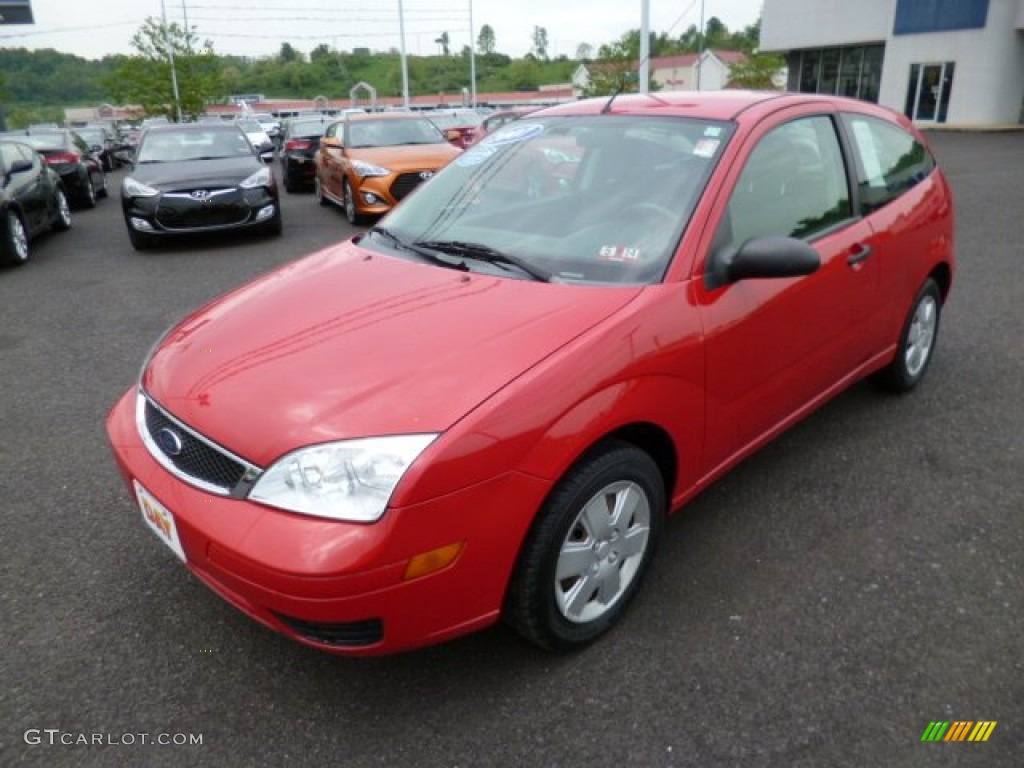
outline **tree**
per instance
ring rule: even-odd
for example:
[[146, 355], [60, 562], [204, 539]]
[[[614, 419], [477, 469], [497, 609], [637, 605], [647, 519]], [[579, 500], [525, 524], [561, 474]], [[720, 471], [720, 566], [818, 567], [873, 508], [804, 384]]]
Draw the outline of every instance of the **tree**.
[[480, 29], [477, 40], [477, 50], [483, 55], [491, 54], [495, 52], [496, 42], [495, 34], [493, 29], [489, 24], [484, 24]]
[[435, 41], [442, 49], [442, 55], [447, 57], [449, 54], [450, 37], [448, 32], [444, 31]]
[[587, 43], [580, 43], [577, 49], [575, 58], [580, 61], [584, 61], [592, 58], [593, 54], [593, 47]]
[[785, 65], [783, 58], [776, 55], [764, 54], [749, 56], [746, 62], [735, 64], [731, 67], [729, 79], [726, 87], [765, 90], [778, 90], [773, 78], [778, 76]]
[[314, 48], [309, 55], [310, 62], [324, 61], [332, 58], [333, 54], [330, 48], [327, 44], [323, 43]]
[[282, 42], [278, 56], [279, 60], [284, 64], [302, 60], [302, 54], [295, 49], [289, 42]]
[[535, 26], [532, 37], [533, 43], [533, 51], [537, 59], [544, 60], [548, 60], [548, 46], [549, 46], [547, 29], [543, 27]]
[[141, 105], [146, 114], [162, 114], [173, 117], [175, 113], [170, 58], [173, 52], [182, 112], [192, 118], [205, 110], [206, 104], [222, 96], [221, 62], [214, 52], [212, 42], [208, 40], [199, 45], [193, 28], [187, 30], [176, 23], [165, 24], [156, 18], [148, 17], [131, 40], [135, 55], [119, 57], [109, 76], [103, 79], [106, 89], [117, 101]]

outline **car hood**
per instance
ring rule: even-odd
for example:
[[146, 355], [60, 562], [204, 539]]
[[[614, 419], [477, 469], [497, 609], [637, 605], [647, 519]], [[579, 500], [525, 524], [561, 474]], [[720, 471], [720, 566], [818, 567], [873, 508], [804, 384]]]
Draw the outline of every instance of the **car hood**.
[[153, 188], [161, 191], [199, 186], [234, 186], [266, 166], [256, 156], [244, 157], [160, 163], [145, 163], [137, 165], [129, 174], [134, 179]]
[[547, 284], [458, 271], [371, 253], [350, 242], [323, 251], [267, 275], [211, 303], [172, 329], [154, 352], [141, 380], [144, 388], [161, 405], [194, 429], [256, 464], [266, 466], [285, 453], [310, 444], [357, 437], [443, 431], [531, 367], [630, 302], [643, 288]]
[[367, 148], [351, 148], [346, 151], [349, 157], [394, 170], [429, 168], [441, 168], [462, 152], [447, 142], [440, 144], [425, 144]]

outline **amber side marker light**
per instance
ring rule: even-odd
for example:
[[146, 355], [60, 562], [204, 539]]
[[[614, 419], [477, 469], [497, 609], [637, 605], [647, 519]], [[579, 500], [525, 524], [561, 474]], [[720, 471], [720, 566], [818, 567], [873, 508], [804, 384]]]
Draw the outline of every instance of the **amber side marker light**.
[[403, 580], [413, 580], [441, 570], [452, 564], [461, 552], [465, 542], [457, 542], [416, 555], [410, 559], [405, 569]]

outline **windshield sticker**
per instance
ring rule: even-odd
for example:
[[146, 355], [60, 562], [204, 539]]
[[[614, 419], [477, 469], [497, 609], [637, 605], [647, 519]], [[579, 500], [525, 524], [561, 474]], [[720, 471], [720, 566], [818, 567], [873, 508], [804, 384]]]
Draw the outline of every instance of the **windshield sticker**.
[[495, 133], [484, 138], [480, 143], [481, 145], [500, 146], [521, 142], [534, 137], [544, 132], [545, 126], [541, 124], [531, 123], [515, 123], [501, 129]]
[[704, 131], [704, 136], [714, 138], [720, 137], [722, 132], [722, 128], [718, 126], [707, 126]]
[[695, 146], [693, 150], [693, 155], [705, 158], [713, 158], [721, 142], [715, 139], [701, 139]]
[[491, 145], [486, 145], [482, 142], [471, 147], [457, 158], [455, 162], [458, 166], [471, 167], [481, 165], [490, 157], [498, 152], [499, 147]]
[[612, 245], [605, 245], [600, 248], [598, 257], [600, 261], [615, 263], [634, 263], [640, 261], [640, 249], [636, 247], [631, 247]]

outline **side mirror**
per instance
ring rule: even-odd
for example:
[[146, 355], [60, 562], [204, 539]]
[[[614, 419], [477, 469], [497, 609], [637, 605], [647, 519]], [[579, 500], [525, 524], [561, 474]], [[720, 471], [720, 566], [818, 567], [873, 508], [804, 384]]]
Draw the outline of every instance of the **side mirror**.
[[14, 161], [9, 168], [9, 173], [12, 174], [22, 173], [31, 170], [33, 166], [30, 161], [22, 160]]
[[742, 280], [756, 278], [781, 278], [808, 275], [820, 268], [820, 257], [816, 250], [804, 241], [788, 237], [766, 236], [749, 240], [738, 249], [727, 247], [714, 253], [711, 258], [711, 268], [706, 273], [705, 280], [708, 288], [712, 289]]
[[320, 140], [320, 145], [324, 147], [340, 149], [342, 146], [341, 141], [336, 137], [326, 137]]
[[450, 129], [444, 132], [445, 137], [449, 142], [453, 142], [461, 140], [461, 134], [458, 130]]
[[91, 146], [91, 151], [98, 154], [103, 152], [103, 147], [100, 145], [96, 144]]
[[259, 156], [261, 161], [267, 164], [272, 164], [274, 157], [274, 153], [271, 151], [267, 151], [265, 152], [261, 152]]

